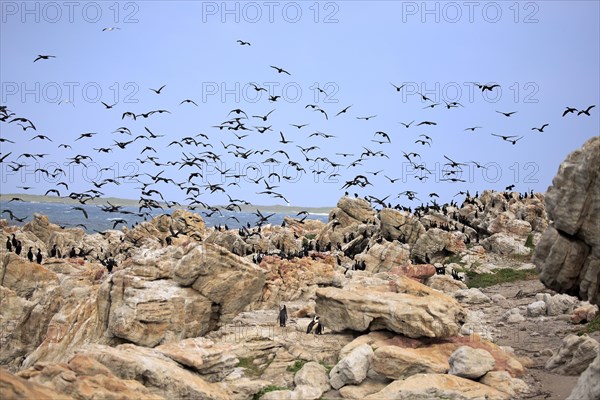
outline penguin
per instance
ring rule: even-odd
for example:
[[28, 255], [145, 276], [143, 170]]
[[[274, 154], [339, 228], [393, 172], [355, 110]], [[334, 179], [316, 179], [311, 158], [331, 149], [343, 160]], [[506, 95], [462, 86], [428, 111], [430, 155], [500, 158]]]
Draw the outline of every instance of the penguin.
[[30, 262], [33, 262], [33, 256], [32, 247], [29, 247], [29, 249], [27, 253], [27, 257]]
[[18, 240], [16, 245], [15, 246], [15, 254], [20, 255], [22, 250], [22, 244], [20, 240]]
[[313, 329], [319, 322], [319, 318], [318, 316], [314, 316], [312, 321], [308, 325], [306, 333], [309, 334]]
[[7, 236], [6, 247], [6, 248], [8, 252], [12, 252], [12, 243], [9, 236], [8, 238]]
[[280, 310], [278, 317], [278, 319], [280, 327], [285, 327], [288, 318], [287, 309], [285, 305], [283, 305], [283, 306]]
[[438, 275], [445, 275], [446, 272], [446, 268], [443, 264], [442, 267], [435, 267], [437, 276]]
[[41, 253], [41, 249], [38, 248], [38, 250], [36, 256], [36, 262], [39, 264], [41, 264], [43, 258]]

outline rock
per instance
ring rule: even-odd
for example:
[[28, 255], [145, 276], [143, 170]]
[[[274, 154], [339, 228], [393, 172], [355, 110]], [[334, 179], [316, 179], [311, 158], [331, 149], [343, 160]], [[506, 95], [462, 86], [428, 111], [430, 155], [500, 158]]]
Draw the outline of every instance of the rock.
[[598, 314], [599, 310], [598, 306], [594, 305], [584, 302], [581, 306], [575, 309], [572, 314], [570, 319], [573, 324], [578, 324], [591, 321]]
[[425, 282], [426, 285], [432, 288], [440, 291], [444, 293], [451, 294], [459, 290], [468, 289], [467, 285], [463, 282], [459, 280], [453, 278], [449, 275], [434, 275], [427, 279]]
[[431, 348], [426, 347], [414, 349], [390, 345], [380, 347], [375, 350], [371, 363], [374, 371], [392, 380], [404, 379], [410, 376], [421, 373], [432, 374], [443, 374], [447, 372], [449, 368], [448, 360], [447, 356]]
[[153, 392], [167, 398], [190, 398], [229, 399], [231, 394], [218, 384], [206, 382], [196, 374], [179, 367], [177, 363], [156, 350], [129, 344], [125, 344], [114, 347], [99, 345], [88, 345], [79, 352], [100, 362], [119, 378], [138, 381]]
[[598, 270], [600, 266], [600, 235], [598, 235], [598, 215], [600, 215], [600, 182], [598, 165], [600, 165], [600, 137], [596, 136], [585, 143], [582, 148], [571, 153], [561, 165], [546, 194], [546, 210], [553, 225], [546, 230], [536, 248], [533, 260], [540, 272], [540, 279], [548, 287], [556, 291], [576, 296], [583, 300], [587, 300], [596, 305], [600, 304], [600, 284]]
[[502, 304], [506, 302], [507, 299], [502, 295], [498, 293], [494, 293], [490, 298], [494, 303]]
[[537, 317], [541, 316], [546, 315], [546, 303], [542, 300], [529, 304], [527, 307], [527, 316], [530, 317]]
[[448, 374], [455, 375], [466, 378], [473, 379], [478, 379], [494, 368], [495, 364], [495, 359], [490, 353], [482, 349], [477, 349], [466, 346], [462, 346], [452, 353], [452, 354], [448, 360], [450, 367]]
[[380, 230], [384, 239], [391, 242], [395, 240], [402, 239], [402, 242], [412, 245], [416, 242], [421, 235], [425, 234], [426, 230], [418, 219], [411, 213], [406, 212], [389, 208], [384, 208], [379, 212], [380, 226]]
[[519, 313], [515, 313], [517, 314], [511, 314], [506, 318], [506, 322], [510, 324], [515, 324], [523, 322], [526, 320], [524, 316], [523, 316]]
[[363, 400], [367, 396], [374, 393], [378, 392], [388, 385], [386, 383], [373, 380], [367, 378], [359, 385], [348, 385], [343, 387], [339, 389], [339, 392], [344, 399], [359, 400]]
[[72, 397], [60, 392], [54, 390], [41, 384], [35, 383], [14, 375], [2, 368], [0, 368], [0, 391], [3, 399], [20, 399], [53, 400], [53, 399], [70, 400], [74, 398]]
[[77, 399], [86, 398], [108, 399], [115, 398], [142, 398], [150, 400], [159, 400], [165, 398], [159, 395], [154, 394], [140, 383], [134, 380], [121, 379], [112, 374], [109, 370], [97, 361], [85, 356], [77, 355], [66, 364], [54, 364], [42, 363], [18, 373], [19, 377], [26, 378], [28, 385], [43, 385], [62, 394], [56, 398], [62, 399], [67, 395]]
[[[363, 233], [367, 229], [364, 225], [376, 223], [378, 221], [373, 210], [368, 201], [361, 198], [352, 198], [344, 195], [338, 202], [336, 207], [329, 213], [329, 221], [321, 231], [317, 237], [317, 242], [323, 247], [329, 243], [334, 246], [338, 244], [343, 244], [344, 235], [351, 233], [360, 235], [362, 229]], [[368, 237], [373, 236], [369, 233]]]
[[452, 375], [442, 374], [416, 374], [404, 380], [398, 380], [393, 382], [380, 391], [364, 398], [366, 400], [397, 399], [409, 400], [414, 399], [441, 399], [458, 400], [509, 399], [509, 395], [496, 389], [471, 380]]
[[320, 390], [320, 394], [316, 397], [320, 398], [322, 394], [330, 389], [329, 378], [326, 368], [322, 365], [316, 362], [308, 362], [295, 374], [294, 379], [295, 386], [305, 385], [312, 386]]
[[600, 350], [600, 344], [595, 340], [587, 335], [579, 336], [571, 334], [563, 338], [560, 348], [555, 353], [546, 363], [545, 368], [556, 373], [567, 375], [577, 375], [582, 373], [594, 359]]
[[428, 229], [425, 234], [420, 236], [412, 248], [411, 253], [411, 257], [418, 261], [426, 263], [440, 261], [450, 255], [460, 253], [466, 251], [466, 246], [464, 242], [465, 235], [460, 232], [448, 232], [438, 228]]
[[389, 242], [384, 240], [382, 243], [373, 242], [367, 251], [356, 255], [354, 259], [359, 262], [365, 261], [367, 271], [374, 273], [389, 271], [393, 269], [408, 264], [410, 257], [410, 249], [408, 245], [395, 242]]
[[570, 313], [578, 302], [576, 298], [571, 296], [562, 294], [558, 294], [553, 296], [547, 293], [538, 293], [536, 296], [536, 300], [540, 300], [546, 302], [546, 315], [551, 316], [555, 316]]
[[359, 384], [366, 378], [368, 369], [369, 369], [373, 352], [370, 346], [366, 344], [354, 348], [347, 356], [340, 360], [330, 372], [329, 374], [331, 386], [335, 389], [338, 389], [348, 384]]
[[389, 274], [400, 276], [405, 276], [416, 280], [422, 282], [426, 279], [431, 277], [436, 274], [435, 268], [432, 264], [428, 264], [412, 265], [406, 264], [399, 266], [393, 267], [389, 272]]
[[466, 314], [460, 305], [453, 299], [408, 278], [398, 276], [395, 281], [383, 281], [379, 286], [367, 285], [362, 285], [354, 287], [348, 286], [343, 289], [331, 288], [319, 288], [316, 292], [317, 297], [315, 309], [326, 327], [335, 332], [339, 332], [348, 329], [359, 331], [387, 329], [411, 337], [442, 337], [453, 336], [458, 333]]
[[158, 346], [154, 349], [164, 355], [181, 364], [194, 369], [205, 379], [210, 382], [215, 382], [223, 380], [225, 376], [232, 372], [239, 362], [235, 355], [235, 346], [227, 343], [215, 343], [209, 339], [199, 338], [192, 338], [183, 340], [179, 342], [172, 342]]
[[489, 371], [478, 381], [481, 383], [501, 391], [507, 394], [513, 398], [529, 391], [529, 387], [523, 380], [511, 377], [509, 373], [505, 371]]
[[583, 373], [579, 377], [575, 386], [567, 399], [568, 400], [597, 399], [600, 398], [600, 381], [597, 376], [600, 376], [600, 353], [598, 353], [593, 361]]
[[482, 293], [479, 289], [475, 288], [471, 288], [469, 289], [465, 289], [456, 291], [452, 294], [455, 299], [462, 303], [472, 305], [477, 304], [481, 304], [490, 303], [491, 299], [486, 295]]
[[504, 233], [496, 233], [491, 236], [481, 241], [481, 245], [487, 250], [491, 252], [503, 255], [525, 255], [529, 254], [530, 250], [524, 246], [524, 241], [523, 243], [511, 235]]

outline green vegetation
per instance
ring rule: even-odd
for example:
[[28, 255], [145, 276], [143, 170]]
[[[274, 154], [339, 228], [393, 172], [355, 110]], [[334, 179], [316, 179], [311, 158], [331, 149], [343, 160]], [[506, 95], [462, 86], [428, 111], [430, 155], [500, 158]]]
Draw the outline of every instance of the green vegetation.
[[299, 371], [307, 362], [308, 361], [302, 360], [297, 360], [293, 363], [295, 364], [290, 365], [287, 367], [287, 371], [295, 373]]
[[254, 363], [254, 358], [246, 358], [240, 357], [238, 367], [244, 368], [245, 371], [248, 376], [252, 376], [256, 377], [260, 376], [261, 372], [260, 368], [256, 365]]
[[288, 390], [288, 388], [274, 385], [269, 385], [260, 390], [260, 391], [253, 396], [253, 400], [257, 400], [259, 399], [265, 394], [269, 392], [284, 390]]
[[316, 238], [317, 234], [313, 234], [315, 233], [311, 234], [308, 234], [304, 235], [305, 238], [309, 240], [314, 240]]
[[530, 248], [528, 249], [533, 250], [535, 249], [535, 245], [533, 243], [533, 234], [530, 233], [527, 238], [525, 243], [525, 247]]
[[471, 288], [483, 288], [503, 283], [525, 280], [539, 279], [538, 272], [534, 269], [520, 270], [516, 270], [509, 268], [505, 268], [499, 270], [494, 273], [486, 273], [480, 274], [470, 271], [467, 272], [468, 279], [468, 286]]
[[328, 375], [330, 372], [333, 368], [333, 366], [328, 364], [323, 361], [319, 361], [319, 365], [320, 364], [325, 367], [325, 370], [326, 368]]
[[580, 336], [584, 334], [589, 334], [596, 331], [600, 331], [600, 314], [599, 314], [587, 324], [586, 327], [577, 333]]
[[443, 264], [447, 265], [448, 264], [455, 263], [463, 266], [467, 264], [462, 261], [462, 255], [458, 254], [456, 254], [446, 258]]

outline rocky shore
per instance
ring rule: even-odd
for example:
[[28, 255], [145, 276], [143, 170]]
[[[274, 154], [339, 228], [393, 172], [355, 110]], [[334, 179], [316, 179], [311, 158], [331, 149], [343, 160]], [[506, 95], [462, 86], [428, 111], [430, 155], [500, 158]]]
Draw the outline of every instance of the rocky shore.
[[[598, 160], [600, 139], [595, 138], [563, 164], [549, 194], [487, 191], [466, 196], [461, 204], [430, 204], [413, 209], [393, 208], [344, 195], [329, 215], [329, 223], [286, 219], [284, 225], [226, 231], [207, 228], [199, 215], [182, 210], [127, 228], [88, 235], [81, 229], [62, 229], [40, 214], [22, 228], [0, 220], [1, 239], [21, 241], [20, 256], [2, 246], [0, 280], [1, 329], [0, 334], [0, 387], [2, 399], [131, 399], [392, 399], [519, 399], [565, 398], [576, 385], [581, 397], [594, 392], [593, 373], [600, 368], [598, 334], [577, 335], [598, 314], [598, 206]], [[530, 279], [490, 285], [481, 284], [482, 279], [517, 273]], [[307, 326], [316, 314], [325, 328], [323, 335], [306, 334]], [[283, 327], [278, 322], [279, 305], [286, 305], [289, 319]], [[26, 259], [27, 249], [44, 254], [41, 263]], [[48, 256], [54, 246], [63, 256]]]

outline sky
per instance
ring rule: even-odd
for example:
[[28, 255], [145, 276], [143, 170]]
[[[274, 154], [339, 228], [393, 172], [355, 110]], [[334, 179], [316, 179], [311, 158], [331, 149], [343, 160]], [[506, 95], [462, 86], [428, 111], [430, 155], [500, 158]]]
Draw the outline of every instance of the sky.
[[[108, 197], [139, 199], [141, 187], [159, 173], [179, 184], [159, 182], [146, 188], [159, 190], [166, 200], [187, 204], [194, 199], [210, 204], [227, 204], [229, 196], [259, 205], [334, 206], [345, 191], [414, 207], [431, 200], [430, 193], [439, 195], [438, 202], [450, 202], [461, 191], [503, 190], [511, 184], [516, 191], [545, 192], [565, 157], [599, 132], [600, 2], [594, 1], [423, 2], [419, 1], [266, 1], [250, 2], [176, 1], [80, 2], [0, 1], [0, 104], [15, 114], [0, 124], [1, 193], [42, 194], [56, 188], [62, 196], [95, 188]], [[239, 108], [249, 116], [241, 121], [249, 131], [215, 128], [238, 114], [229, 112]], [[256, 152], [245, 159], [234, 156], [231, 143]], [[367, 178], [370, 185], [343, 187], [360, 174]], [[133, 119], [121, 116], [127, 111], [138, 115], [153, 110], [170, 111]], [[589, 115], [573, 113], [562, 115], [567, 106], [581, 110], [593, 105]], [[160, 138], [139, 138], [122, 149], [115, 144], [148, 135], [147, 128]], [[23, 130], [16, 117], [28, 118], [37, 128]], [[53, 178], [35, 169], [53, 170], [60, 167], [66, 172]], [[203, 157], [197, 166], [180, 164], [183, 158]], [[92, 157], [79, 164], [66, 165], [78, 154]], [[520, 137], [515, 145], [491, 134]], [[207, 146], [182, 143], [189, 136]], [[220, 157], [216, 162], [205, 157], [207, 149]], [[475, 83], [498, 86], [484, 92]], [[455, 168], [445, 165], [449, 159], [465, 165]], [[120, 127], [129, 128], [131, 135], [113, 132]], [[219, 185], [227, 192], [211, 191], [209, 185]], [[33, 62], [39, 54], [56, 56]], [[264, 125], [272, 127], [262, 134], [256, 129]], [[415, 192], [415, 200], [406, 197], [406, 191]], [[306, 105], [312, 104], [325, 111], [326, 115]], [[311, 136], [316, 131], [335, 137]], [[34, 159], [22, 154], [46, 154]], [[547, 124], [542, 133], [531, 129]], [[256, 92], [251, 83], [268, 90]], [[97, 187], [105, 178], [116, 180]], [[269, 113], [267, 121], [254, 117]], [[298, 148], [319, 147], [304, 153]], [[402, 154], [418, 152], [408, 160]], [[146, 158], [155, 156], [158, 167]], [[289, 124], [309, 124], [300, 129]], [[281, 143], [281, 132], [290, 143]], [[166, 85], [158, 94], [151, 90]], [[498, 112], [517, 112], [507, 117]], [[191, 186], [201, 189], [186, 194]], [[77, 139], [88, 131], [94, 135]], [[282, 96], [269, 102], [269, 95]], [[271, 67], [283, 68], [290, 76]]]

